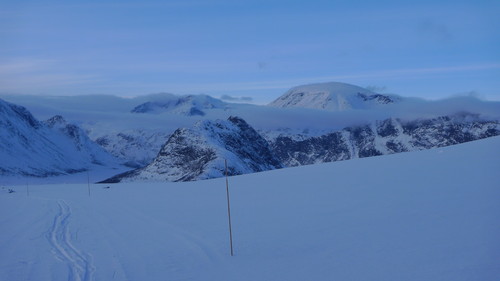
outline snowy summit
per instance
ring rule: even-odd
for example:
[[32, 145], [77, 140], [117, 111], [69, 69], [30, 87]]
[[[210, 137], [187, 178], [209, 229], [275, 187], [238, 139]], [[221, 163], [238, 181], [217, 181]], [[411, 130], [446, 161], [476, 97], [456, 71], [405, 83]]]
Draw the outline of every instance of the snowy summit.
[[399, 101], [400, 97], [393, 95], [385, 95], [379, 94], [358, 86], [337, 82], [331, 82], [327, 83], [323, 83], [303, 85], [292, 88], [283, 95], [268, 105], [275, 107], [287, 108], [296, 107], [334, 111], [344, 111], [354, 109], [368, 109], [380, 105], [390, 104]]

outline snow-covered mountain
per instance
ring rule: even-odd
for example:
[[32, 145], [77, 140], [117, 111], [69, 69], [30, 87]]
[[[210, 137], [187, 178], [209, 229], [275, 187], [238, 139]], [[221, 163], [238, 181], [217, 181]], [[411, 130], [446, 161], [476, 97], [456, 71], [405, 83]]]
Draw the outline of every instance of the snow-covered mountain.
[[50, 128], [58, 131], [71, 140], [72, 145], [73, 144], [77, 151], [86, 156], [89, 156], [93, 164], [104, 165], [116, 162], [116, 160], [107, 153], [105, 151], [102, 147], [91, 140], [87, 135], [83, 129], [78, 126], [74, 124], [68, 123], [61, 115], [57, 115], [43, 122]]
[[245, 174], [281, 168], [280, 162], [273, 156], [266, 141], [249, 125], [243, 119], [236, 117], [231, 117], [227, 120], [220, 120], [212, 121], [206, 120], [198, 122], [193, 128], [184, 128], [176, 130], [163, 146], [157, 156], [150, 164], [143, 168], [121, 174], [109, 179], [103, 182], [118, 182], [123, 181], [146, 180], [189, 181], [221, 177], [225, 175], [225, 160], [227, 160], [228, 170], [228, 175], [234, 175]]
[[386, 95], [378, 94], [363, 88], [357, 86], [344, 83], [334, 82], [322, 83], [298, 86], [291, 89], [274, 101], [269, 104], [270, 106], [284, 108], [291, 108], [296, 107], [334, 111], [344, 111], [354, 109], [367, 109], [382, 105], [390, 104], [400, 101], [400, 97], [393, 95]]
[[500, 135], [500, 123], [495, 120], [484, 120], [473, 114], [462, 113], [456, 115], [430, 119], [423, 119], [408, 121], [393, 118], [374, 122], [367, 125], [349, 127], [318, 136], [308, 137], [303, 134], [296, 134], [265, 135], [268, 142], [242, 119], [237, 117], [231, 117], [226, 121], [201, 121], [190, 129], [178, 129], [164, 145], [155, 159], [145, 167], [113, 177], [105, 182], [146, 180], [188, 181], [220, 177], [224, 176], [224, 159], [228, 159], [230, 175], [244, 174], [279, 168], [314, 164], [406, 152], [447, 146]]
[[149, 101], [139, 105], [132, 109], [131, 113], [161, 113], [165, 112], [190, 116], [203, 116], [207, 113], [204, 111], [217, 108], [222, 109], [228, 105], [221, 100], [205, 95], [196, 95], [180, 96], [164, 94], [160, 99], [153, 101]]
[[138, 168], [143, 167], [150, 163], [157, 155], [162, 146], [171, 134], [167, 132], [143, 129], [137, 129], [135, 130], [127, 130], [116, 132], [111, 132], [97, 138], [95, 142], [101, 146], [114, 156], [122, 160], [127, 167]]
[[[79, 171], [97, 163], [108, 167], [109, 157], [97, 144], [130, 168], [143, 168], [118, 178], [168, 180], [191, 180], [222, 176], [222, 158], [230, 158], [229, 168], [235, 162], [234, 174], [248, 173], [284, 166], [295, 166], [439, 147], [497, 135], [500, 116], [500, 102], [490, 102], [470, 97], [458, 97], [436, 101], [430, 101], [377, 94], [356, 86], [340, 83], [326, 83], [295, 87], [270, 106], [231, 104], [206, 96], [178, 96], [170, 94], [160, 94], [131, 98], [90, 96], [74, 97], [25, 97], [9, 96], [9, 100], [19, 100], [33, 108], [39, 121], [57, 115], [63, 115], [69, 122], [58, 116], [41, 123], [22, 107], [7, 106], [9, 113], [5, 115], [1, 135], [2, 159], [12, 159], [1, 163], [2, 173], [39, 176]], [[260, 136], [254, 138], [267, 139], [267, 144], [261, 143], [256, 146], [267, 148], [251, 150], [256, 160], [237, 152], [236, 146], [227, 144], [219, 135], [223, 131], [237, 139], [246, 147], [253, 147], [235, 128], [236, 119], [252, 124]], [[182, 147], [192, 147], [198, 156], [213, 152], [220, 157], [215, 160], [209, 157], [200, 162], [201, 170], [188, 155], [184, 157]], [[17, 115], [23, 116], [23, 121], [4, 121]], [[19, 146], [32, 146], [40, 142], [27, 153]], [[241, 117], [221, 122], [232, 115]], [[249, 163], [259, 163], [255, 168]], [[98, 180], [111, 176], [107, 174]], [[263, 153], [264, 158], [257, 159]]]
[[117, 160], [106, 152], [103, 148], [91, 141], [81, 129], [75, 125], [69, 124], [60, 116], [56, 116], [45, 122], [38, 121], [26, 108], [0, 100], [0, 175], [22, 175], [42, 177], [72, 173], [85, 170], [94, 165], [117, 165]]
[[308, 138], [303, 135], [296, 136], [292, 134], [282, 134], [278, 136], [267, 137], [274, 155], [286, 166], [296, 166], [376, 156], [448, 146], [494, 136], [500, 135], [500, 123], [496, 120], [482, 120], [477, 115], [461, 113], [456, 115], [437, 118], [406, 121], [392, 118], [380, 121], [375, 121], [368, 125], [349, 127], [342, 130]]

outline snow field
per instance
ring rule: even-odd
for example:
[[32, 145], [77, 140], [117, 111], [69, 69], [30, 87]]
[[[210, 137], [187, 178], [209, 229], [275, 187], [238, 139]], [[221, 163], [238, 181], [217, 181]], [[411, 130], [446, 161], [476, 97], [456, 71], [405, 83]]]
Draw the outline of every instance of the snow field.
[[25, 186], [14, 186], [15, 194], [0, 190], [0, 280], [333, 280], [496, 280], [500, 273], [500, 225], [498, 220], [500, 192], [498, 183], [500, 136], [469, 143], [438, 149], [284, 169], [229, 178], [235, 256], [230, 258], [224, 178], [180, 183], [132, 183], [109, 185], [92, 184], [89, 198], [86, 184], [46, 185], [30, 186], [30, 197], [26, 193]]

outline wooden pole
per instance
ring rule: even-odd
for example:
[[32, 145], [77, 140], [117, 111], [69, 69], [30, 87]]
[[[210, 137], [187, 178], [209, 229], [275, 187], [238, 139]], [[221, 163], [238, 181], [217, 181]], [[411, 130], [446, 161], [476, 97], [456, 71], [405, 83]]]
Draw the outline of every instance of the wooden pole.
[[227, 197], [228, 215], [229, 227], [230, 245], [230, 251], [232, 257], [233, 255], [233, 251], [232, 232], [231, 218], [230, 207], [230, 200], [228, 184], [228, 174], [227, 161], [225, 158], [225, 167], [226, 185], [226, 193]]
[[89, 198], [91, 196], [90, 191], [90, 184], [89, 173], [87, 169], [87, 173], [88, 185], [88, 192]]

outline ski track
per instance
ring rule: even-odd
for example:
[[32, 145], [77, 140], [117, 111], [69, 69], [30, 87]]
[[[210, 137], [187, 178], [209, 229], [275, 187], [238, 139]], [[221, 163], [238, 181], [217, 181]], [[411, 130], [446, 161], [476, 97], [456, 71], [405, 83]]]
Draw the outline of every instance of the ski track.
[[48, 239], [53, 248], [53, 252], [56, 257], [67, 264], [69, 271], [67, 280], [82, 281], [92, 281], [95, 270], [92, 260], [92, 256], [81, 251], [74, 247], [71, 241], [71, 235], [69, 229], [69, 225], [71, 214], [71, 210], [68, 204], [63, 200], [58, 200], [57, 202], [59, 206], [59, 212], [54, 219], [53, 224], [48, 235]]

